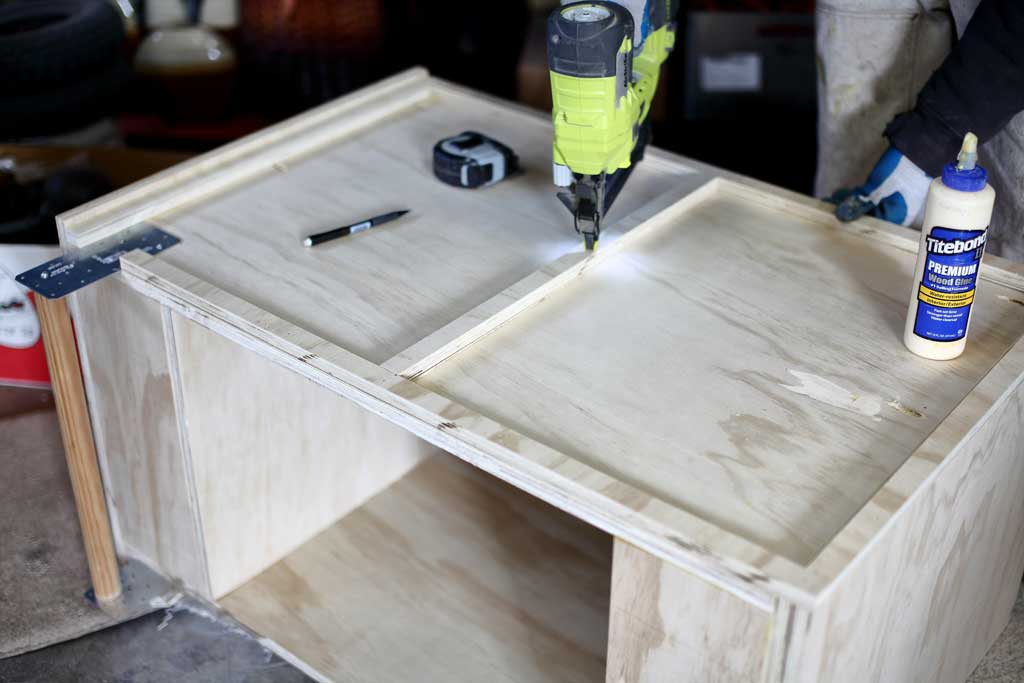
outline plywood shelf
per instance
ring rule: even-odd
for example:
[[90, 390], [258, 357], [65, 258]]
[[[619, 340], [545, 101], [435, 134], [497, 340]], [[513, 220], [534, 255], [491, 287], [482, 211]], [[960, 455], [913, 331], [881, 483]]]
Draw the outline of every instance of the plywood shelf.
[[279, 645], [327, 679], [342, 681], [523, 681], [591, 682], [603, 679], [607, 639], [612, 547], [607, 535], [447, 455], [439, 454], [222, 600], [223, 606], [248, 627]]

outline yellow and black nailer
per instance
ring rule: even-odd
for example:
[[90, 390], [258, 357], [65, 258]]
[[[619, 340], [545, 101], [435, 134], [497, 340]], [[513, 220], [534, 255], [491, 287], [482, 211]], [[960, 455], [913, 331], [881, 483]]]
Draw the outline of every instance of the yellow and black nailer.
[[554, 11], [548, 19], [548, 62], [552, 89], [554, 132], [553, 151], [554, 184], [568, 189], [557, 194], [573, 215], [576, 230], [583, 235], [587, 250], [595, 248], [600, 234], [602, 216], [610, 208], [650, 139], [650, 110], [659, 78], [660, 68], [675, 44], [675, 17], [679, 0], [625, 0], [565, 3]]

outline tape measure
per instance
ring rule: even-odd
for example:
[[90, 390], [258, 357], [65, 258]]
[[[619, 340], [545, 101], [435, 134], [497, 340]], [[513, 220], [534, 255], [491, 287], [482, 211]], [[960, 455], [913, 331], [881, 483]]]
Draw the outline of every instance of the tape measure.
[[475, 188], [494, 184], [520, 171], [518, 158], [509, 147], [491, 138], [473, 131], [467, 131], [458, 135], [440, 140], [433, 149], [433, 169], [436, 177], [446, 184], [467, 188]]

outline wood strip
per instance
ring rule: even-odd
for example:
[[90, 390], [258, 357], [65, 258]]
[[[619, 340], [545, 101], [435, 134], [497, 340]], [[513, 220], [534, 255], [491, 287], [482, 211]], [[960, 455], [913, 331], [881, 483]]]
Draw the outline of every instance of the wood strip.
[[122, 591], [117, 561], [86, 401], [71, 319], [65, 299], [51, 300], [38, 296], [36, 303], [56, 404], [66, 457], [91, 577], [96, 598], [100, 602], [109, 602], [119, 597]]
[[925, 481], [918, 484], [907, 502], [892, 501], [900, 510], [844, 571], [839, 581], [824, 594], [810, 626], [803, 654], [787, 682], [881, 683], [891, 681], [920, 681], [958, 683], [964, 681], [1004, 628], [1019, 591], [1024, 568], [1024, 460], [1021, 445], [1024, 434], [1024, 389], [1019, 377], [986, 415], [973, 420], [975, 427], [943, 458], [943, 462]]
[[853, 559], [865, 556], [884, 534], [887, 528], [899, 523], [900, 518], [922, 492], [929, 481], [941, 475], [940, 470], [956, 458], [957, 449], [972, 438], [1015, 392], [1024, 375], [1024, 339], [1021, 339], [928, 437], [811, 563], [810, 567], [819, 572], [836, 576], [837, 580], [856, 563]]
[[693, 176], [698, 188], [684, 184], [665, 193], [651, 203], [622, 220], [602, 241], [606, 245], [591, 253], [575, 252], [566, 255], [532, 274], [384, 363], [382, 367], [411, 380], [485, 336], [576, 278], [586, 270], [617, 253], [630, 242], [628, 236], [634, 227], [653, 220], [664, 212], [683, 211], [713, 196], [719, 187], [718, 179], [708, 180], [701, 176]]
[[[849, 223], [839, 222], [834, 215], [834, 205], [744, 177], [723, 173], [723, 177], [730, 176], [731, 182], [723, 185], [723, 191], [748, 201], [753, 201], [771, 209], [814, 220], [831, 222], [837, 229], [886, 244], [905, 252], [916, 254], [919, 248], [919, 231], [894, 224], [867, 216]], [[980, 272], [983, 279], [1018, 291], [1024, 291], [1024, 265], [993, 255], [985, 255]]]
[[[414, 378], [485, 335], [511, 318], [532, 303], [531, 294], [543, 290], [557, 288], [551, 283], [587, 257], [583, 254], [574, 252], [563, 256], [551, 264], [529, 275], [505, 290], [386, 361], [381, 367], [410, 379]], [[531, 299], [529, 304], [523, 299]]]
[[191, 160], [60, 215], [57, 219], [63, 244], [70, 248], [81, 249], [134, 225], [232, 187], [324, 146], [338, 141], [430, 98], [430, 78], [423, 68], [414, 68], [397, 75]]
[[192, 533], [197, 542], [198, 563], [201, 568], [201, 582], [198, 586], [186, 585], [193, 590], [197, 590], [204, 596], [210, 598], [215, 597], [210, 576], [210, 567], [208, 546], [203, 532], [202, 509], [199, 503], [195, 477], [195, 469], [192, 454], [185, 403], [182, 373], [179, 364], [179, 355], [174, 327], [174, 316], [169, 309], [161, 307], [161, 323], [163, 331], [173, 400], [182, 459], [188, 507], [191, 512]]

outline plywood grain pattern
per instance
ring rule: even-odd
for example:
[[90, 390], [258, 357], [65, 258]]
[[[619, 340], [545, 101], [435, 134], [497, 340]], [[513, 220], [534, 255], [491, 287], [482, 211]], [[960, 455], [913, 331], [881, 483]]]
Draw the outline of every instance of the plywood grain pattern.
[[961, 359], [940, 365], [907, 354], [900, 337], [914, 257], [793, 213], [774, 212], [732, 194], [722, 194], [682, 212], [666, 226], [646, 231], [613, 257], [590, 268], [572, 283], [418, 378], [418, 383], [553, 448], [798, 563], [810, 562], [1024, 332], [1024, 308], [1009, 301], [1016, 293], [989, 282], [981, 289], [972, 324], [972, 343]]
[[603, 676], [606, 647], [611, 538], [451, 457], [433, 458], [222, 601], [223, 606], [248, 627], [281, 645], [330, 681], [546, 681], [592, 683]]
[[760, 681], [767, 665], [773, 616], [685, 571], [666, 563], [627, 543], [616, 540], [613, 565], [608, 662], [606, 680], [610, 683], [701, 683], [709, 681]]
[[[468, 106], [463, 99], [439, 92], [432, 99], [411, 108], [405, 116], [383, 120], [360, 135], [293, 162], [280, 162], [270, 173], [222, 194], [154, 220], [184, 241], [165, 255], [169, 262], [357, 354], [380, 364], [567, 252], [581, 249], [569, 214], [556, 198], [550, 178], [550, 122], [482, 99]], [[431, 172], [432, 147], [439, 139], [465, 130], [479, 130], [507, 143], [519, 154], [525, 172], [493, 187], [463, 191], [440, 183]], [[654, 158], [637, 168], [608, 219], [620, 219], [672, 188], [687, 170]], [[402, 207], [413, 212], [384, 227], [310, 249], [301, 245], [304, 236]]]
[[814, 600], [813, 594], [832, 577], [809, 574], [805, 568], [678, 508], [672, 506], [485, 417], [298, 328], [180, 270], [162, 260], [138, 252], [122, 257], [122, 274], [131, 286], [193, 321], [368, 410], [504, 480], [616, 536], [627, 539], [663, 559], [667, 559], [753, 601], [769, 605], [777, 593], [804, 605]]
[[173, 325], [182, 390], [183, 416], [187, 429], [213, 597], [219, 597], [256, 574], [399, 478], [435, 449], [396, 426], [185, 319], [175, 316]]
[[[192, 275], [164, 260], [124, 259], [125, 275], [132, 286], [224, 336], [538, 496], [624, 538], [655, 555], [697, 572], [701, 577], [738, 595], [765, 606], [777, 595], [805, 606], [815, 601], [812, 597], [834, 580], [896, 508], [886, 503], [895, 499], [890, 487], [876, 488], [878, 494], [868, 493], [871, 486], [887, 480], [887, 468], [900, 466], [898, 496], [903, 489], [911, 490], [928, 476], [931, 467], [942, 458], [923, 453], [922, 458], [910, 458], [925, 434], [939, 422], [942, 411], [930, 412], [923, 400], [917, 405], [902, 393], [888, 393], [894, 383], [909, 378], [911, 384], [922, 379], [904, 368], [891, 377], [884, 372], [886, 356], [894, 350], [883, 344], [881, 354], [870, 344], [854, 349], [860, 354], [849, 377], [834, 372], [837, 362], [825, 363], [829, 359], [847, 361], [842, 355], [834, 359], [827, 355], [832, 350], [815, 343], [819, 326], [829, 322], [821, 336], [828, 343], [838, 321], [855, 329], [863, 323], [869, 337], [880, 332], [890, 343], [899, 333], [885, 330], [885, 323], [895, 330], [903, 313], [900, 301], [908, 283], [893, 284], [900, 277], [898, 267], [906, 270], [915, 242], [907, 237], [907, 230], [863, 220], [855, 226], [838, 226], [831, 214], [809, 198], [802, 198], [748, 179], [737, 182], [713, 180], [728, 173], [654, 152], [644, 164], [651, 172], [660, 173], [666, 165], [684, 175], [676, 186], [685, 204], [709, 186], [704, 181], [717, 182], [716, 201], [727, 208], [738, 205], [739, 215], [757, 226], [746, 228], [739, 245], [728, 245], [729, 232], [710, 240], [713, 249], [694, 248], [694, 252], [714, 257], [712, 261], [686, 264], [687, 270], [713, 280], [721, 268], [706, 267], [708, 262], [727, 263], [734, 253], [727, 246], [745, 255], [739, 262], [753, 267], [741, 275], [738, 293], [746, 296], [739, 304], [729, 298], [724, 274], [714, 284], [726, 306], [721, 312], [727, 319], [730, 313], [745, 312], [741, 306], [756, 301], [750, 295], [775, 288], [785, 294], [780, 301], [804, 313], [801, 305], [813, 311], [803, 317], [800, 330], [778, 327], [776, 320], [786, 318], [781, 310], [770, 308], [753, 318], [772, 330], [761, 339], [754, 332], [745, 337], [751, 368], [765, 360], [766, 370], [735, 395], [738, 402], [751, 392], [761, 392], [775, 413], [767, 420], [791, 420], [776, 426], [796, 429], [805, 438], [819, 437], [821, 441], [808, 444], [797, 459], [786, 459], [776, 433], [744, 414], [727, 437], [722, 434], [711, 455], [725, 455], [717, 465], [697, 474], [718, 475], [721, 482], [736, 472], [765, 469], [770, 484], [783, 480], [771, 493], [785, 515], [793, 516], [778, 523], [779, 509], [758, 510], [758, 501], [743, 500], [741, 496], [721, 496], [720, 516], [709, 514], [707, 508], [680, 505], [680, 501], [599, 462], [579, 458], [577, 452], [567, 452], [542, 433], [519, 430], [518, 423], [510, 423], [505, 415], [473, 408], [460, 398], [439, 394], [397, 378], [386, 370], [397, 370], [407, 353], [445, 354], [447, 349], [459, 349], [464, 332], [475, 338], [478, 329], [494, 330], [494, 318], [505, 314], [517, 301], [506, 300], [521, 294], [519, 285], [550, 282], [549, 267], [565, 265], [564, 257], [495, 296], [481, 289], [478, 293], [484, 304], [469, 307], [454, 320], [394, 355], [385, 370], [340, 346], [337, 342], [296, 323], [291, 308], [319, 309], [321, 301], [296, 301], [274, 313], [267, 310], [267, 301], [252, 301], [209, 283], [203, 276]], [[436, 98], [406, 113], [415, 120], [437, 102], [464, 112], [480, 112], [491, 106], [509, 118], [519, 115], [506, 105], [435, 84]], [[701, 208], [712, 206], [690, 205], [672, 207], [649, 221], [637, 216], [658, 205], [667, 195], [662, 195], [616, 225], [638, 226], [622, 240], [646, 239], [660, 223], [686, 223]], [[646, 310], [654, 316], [658, 306], [636, 303], [645, 301], [643, 296], [630, 296], [628, 279], [610, 296], [577, 298], [584, 301], [616, 300], [622, 304], [617, 308], [629, 313]], [[966, 394], [985, 370], [966, 356], [954, 369], [968, 367], [968, 373], [956, 378], [953, 391], [946, 398], [950, 405]], [[809, 353], [818, 368], [780, 367], [779, 361], [792, 358], [773, 351], [779, 339]], [[453, 360], [484, 346], [537, 312], [525, 306], [522, 318], [505, 319], [505, 325], [489, 336], [470, 340], [469, 349], [453, 357]], [[823, 480], [826, 486], [842, 480], [850, 471], [853, 488], [845, 500], [841, 495], [836, 506], [814, 486]], [[979, 416], [974, 410], [953, 420], [941, 442], [953, 443], [970, 429]], [[869, 451], [852, 451], [843, 441], [839, 453], [830, 452], [830, 439], [859, 430], [853, 448], [864, 446], [872, 433], [879, 437]], [[291, 166], [284, 164], [275, 168], [273, 175], [288, 176], [295, 169], [330, 156], [330, 147], [315, 147], [309, 157]], [[787, 239], [798, 233], [793, 245], [783, 245], [780, 239], [767, 240], [777, 259], [756, 259], [758, 241], [777, 232]], [[758, 528], [751, 528], [750, 519], [732, 524], [730, 504], [753, 511], [769, 520]], [[604, 349], [605, 329], [588, 335], [586, 344], [573, 346], [572, 355], [592, 354], [591, 348]], [[445, 274], [474, 266], [478, 251], [450, 251], [456, 262]], [[657, 396], [659, 384], [672, 381], [641, 367], [638, 377], [653, 376], [644, 396]], [[1014, 292], [1007, 290], [994, 301], [990, 297], [983, 306], [1014, 310]], [[264, 279], [262, 292], [272, 299], [281, 288], [287, 273], [279, 272], [274, 280]], [[528, 131], [530, 121], [536, 126], [529, 136], [547, 139], [547, 125], [525, 116], [521, 130]], [[805, 530], [810, 539], [796, 538], [790, 528], [778, 528], [795, 519], [801, 525], [805, 517], [810, 522]], [[721, 368], [711, 367], [714, 390], [725, 392], [739, 375], [727, 376], [722, 384], [716, 374]], [[818, 469], [805, 467], [804, 451], [811, 448], [824, 454]], [[668, 327], [687, 333], [691, 320], [685, 316], [674, 322], [671, 316], [659, 318]], [[181, 210], [170, 218], [190, 215], [208, 204], [230, 200], [231, 194]], [[867, 512], [871, 523], [863, 523], [866, 517], [843, 515], [872, 497], [881, 496], [878, 507], [873, 500], [858, 512]], [[853, 319], [836, 313], [846, 304], [841, 291], [852, 291]], [[831, 532], [841, 529], [842, 549], [830, 544], [818, 554]], [[382, 261], [381, 270], [387, 276], [374, 282], [390, 289], [391, 265]], [[568, 267], [582, 273], [597, 261], [588, 257]], [[548, 398], [543, 390], [535, 413], [549, 416]], [[259, 264], [277, 258], [276, 253], [248, 252]], [[890, 383], [880, 389], [860, 385], [881, 375]], [[1001, 273], [998, 281], [1013, 285], [1020, 280], [1014, 272]], [[660, 371], [663, 357], [674, 358], [673, 353], [656, 352], [652, 363]], [[839, 288], [818, 297], [816, 289], [825, 281]], [[569, 411], [567, 423], [571, 429], [585, 421]], [[657, 479], [669, 488], [677, 484], [670, 473]], [[524, 296], [534, 302], [544, 299], [545, 293], [527, 292]], [[333, 272], [335, 263], [325, 262], [316, 275]], [[579, 292], [579, 282], [590, 282], [586, 273], [567, 289]], [[338, 330], [351, 331], [349, 323], [333, 318]], [[531, 380], [551, 383], [543, 372], [530, 375]], [[840, 302], [819, 315], [820, 302]], [[584, 378], [609, 376], [588, 370], [577, 375]], [[577, 401], [589, 400], [590, 388], [577, 392]], [[324, 164], [317, 173], [330, 174], [337, 164]], [[262, 232], [242, 237], [259, 245]], [[697, 381], [689, 382], [697, 389], [684, 398], [693, 398], [702, 389]], [[805, 271], [791, 266], [816, 259]], [[737, 451], [753, 458], [730, 461]], [[727, 326], [724, 329], [744, 340], [741, 325], [738, 333]], [[896, 443], [889, 434], [906, 428]], [[403, 118], [384, 117], [384, 123], [389, 125]], [[664, 405], [649, 401], [656, 411], [665, 411]], [[1012, 312], [1006, 316], [1011, 328], [1016, 323]], [[600, 319], [627, 317], [615, 312]], [[757, 484], [759, 472], [753, 472], [751, 487]], [[893, 259], [896, 275], [885, 266]], [[726, 338], [719, 346], [727, 348], [733, 338]], [[715, 431], [695, 432], [700, 439]], [[464, 230], [474, 231], [476, 223], [464, 225]], [[762, 430], [774, 438], [760, 440]], [[395, 166], [396, 171], [411, 173], [410, 169]], [[813, 557], [827, 560], [806, 564]], [[632, 349], [621, 357], [631, 360]], [[609, 263], [623, 263], [616, 255]], [[852, 335], [845, 340], [849, 353]], [[506, 210], [509, 197], [502, 197]], [[481, 385], [491, 380], [479, 377]]]
[[209, 588], [201, 539], [189, 477], [190, 467], [182, 447], [160, 305], [126, 288], [115, 278], [108, 278], [74, 294], [72, 307], [93, 427], [118, 553], [142, 560], [165, 575], [181, 580], [196, 591], [207, 595]]
[[85, 248], [166, 211], [196, 202], [273, 170], [277, 164], [314, 152], [324, 146], [354, 135], [431, 97], [435, 83], [423, 68], [412, 68], [224, 146], [59, 215], [56, 221], [62, 244], [67, 248]]
[[814, 616], [802, 656], [804, 666], [786, 680], [807, 682], [832, 681], [839, 683], [951, 683], [964, 681], [1006, 625], [1024, 570], [1024, 428], [1024, 401], [1019, 383], [973, 435], [964, 441], [849, 568]]

